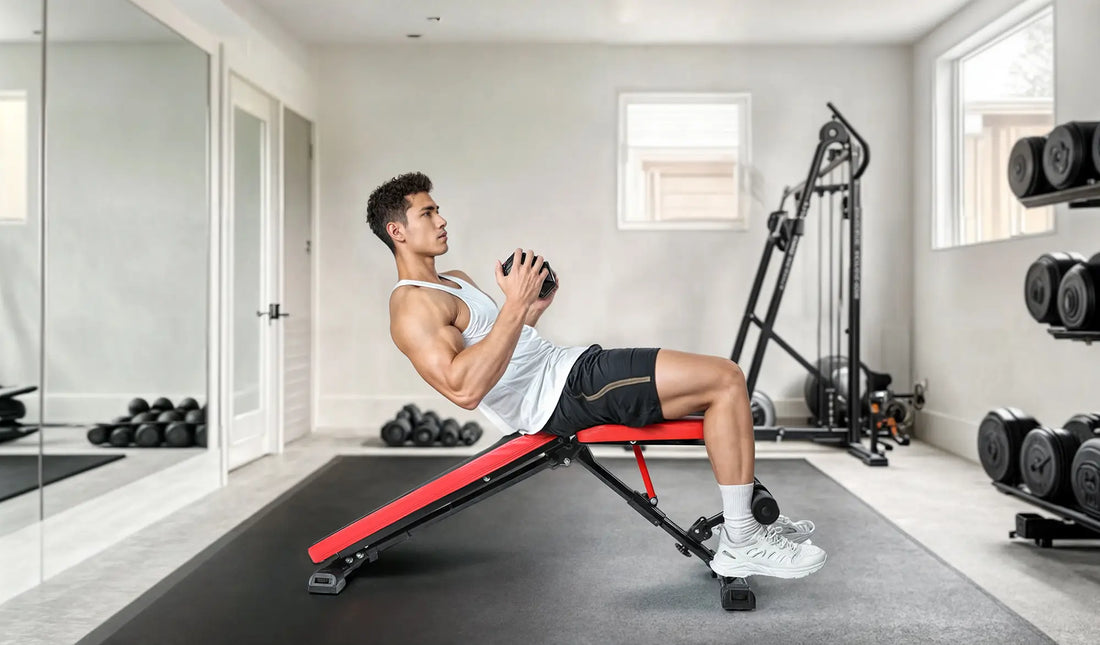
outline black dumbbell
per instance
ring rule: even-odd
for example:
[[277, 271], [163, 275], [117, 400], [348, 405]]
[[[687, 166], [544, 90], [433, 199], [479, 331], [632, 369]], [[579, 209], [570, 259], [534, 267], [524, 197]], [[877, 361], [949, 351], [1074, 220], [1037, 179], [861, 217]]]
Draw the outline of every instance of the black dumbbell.
[[[549, 263], [544, 260], [543, 268], [547, 270], [547, 275], [540, 289], [538, 298], [545, 298], [556, 289], [557, 285], [556, 275], [551, 268]], [[502, 271], [504, 275], [508, 275], [512, 267], [514, 258], [514, 254], [509, 256], [506, 260], [502, 262]], [[520, 258], [520, 263], [525, 262], [526, 253], [521, 251]]]
[[431, 446], [438, 440], [441, 428], [441, 423], [437, 414], [430, 411], [423, 414], [422, 421], [413, 428], [412, 439], [413, 443], [418, 446]]
[[1084, 331], [1093, 331], [1100, 330], [1100, 253], [1096, 253], [1085, 262], [1076, 264], [1067, 270], [1059, 285], [1057, 293], [1057, 311], [1063, 324], [1068, 329]]
[[200, 409], [193, 409], [186, 412], [184, 416], [184, 422], [185, 422], [194, 426], [205, 423], [206, 420], [206, 416], [204, 411]]
[[96, 423], [93, 427], [88, 430], [87, 435], [89, 442], [95, 445], [100, 445], [108, 442], [111, 434], [115, 427], [119, 425], [129, 425], [131, 421], [132, 417], [126, 416], [115, 417], [110, 423]]
[[1050, 132], [1044, 144], [1042, 163], [1045, 177], [1055, 189], [1063, 189], [1086, 184], [1088, 180], [1100, 177], [1090, 149], [1094, 133], [1097, 128], [1098, 122], [1071, 121], [1058, 126]]
[[129, 414], [133, 416], [150, 410], [150, 406], [146, 400], [142, 398], [133, 398], [128, 405]]
[[413, 430], [413, 425], [406, 416], [399, 413], [398, 417], [387, 422], [381, 429], [381, 437], [387, 446], [396, 447], [402, 446], [408, 441], [412, 434]]
[[171, 400], [165, 397], [160, 397], [155, 400], [149, 408], [158, 412], [164, 412], [175, 409], [175, 407], [171, 401]]
[[108, 440], [111, 445], [115, 447], [127, 447], [133, 443], [135, 431], [133, 425], [120, 425], [113, 428], [111, 432]]
[[459, 436], [462, 443], [467, 446], [472, 445], [478, 441], [482, 435], [482, 429], [478, 423], [471, 421], [463, 425], [459, 432]]
[[194, 444], [194, 431], [192, 425], [185, 422], [173, 422], [168, 425], [164, 432], [164, 442], [171, 447], [189, 447]]
[[158, 447], [163, 441], [163, 426], [158, 423], [147, 423], [139, 426], [134, 430], [133, 437], [134, 443], [140, 447]]
[[194, 437], [195, 445], [206, 448], [207, 444], [207, 426], [205, 423], [195, 426]]
[[414, 426], [422, 420], [423, 414], [419, 407], [412, 403], [408, 403], [398, 413], [399, 417], [407, 418], [412, 426]]
[[448, 418], [442, 424], [440, 429], [439, 440], [442, 445], [446, 447], [454, 447], [459, 443], [460, 437], [461, 427], [456, 420], [452, 418]]
[[753, 492], [751, 502], [751, 508], [754, 518], [763, 525], [769, 525], [775, 522], [778, 518], [780, 513], [778, 504], [770, 492], [758, 479], [754, 477]]
[[1029, 313], [1037, 322], [1055, 325], [1062, 324], [1059, 314], [1057, 298], [1061, 281], [1071, 268], [1087, 260], [1083, 255], [1073, 252], [1050, 252], [1042, 255], [1028, 267], [1025, 278], [1025, 300]]
[[199, 404], [194, 398], [188, 397], [182, 400], [177, 404], [176, 409], [186, 414], [188, 412], [194, 410], [199, 410]]
[[1023, 137], [1014, 144], [1011, 150], [1008, 162], [1008, 182], [1011, 190], [1019, 198], [1050, 192], [1052, 188], [1043, 170], [1043, 151], [1046, 141], [1046, 136]]
[[1077, 437], [1079, 444], [1094, 438], [1100, 437], [1100, 413], [1081, 413], [1073, 416], [1063, 424], [1062, 428], [1070, 432]]
[[87, 431], [87, 440], [94, 445], [99, 445], [107, 443], [115, 426], [107, 423], [97, 423]]

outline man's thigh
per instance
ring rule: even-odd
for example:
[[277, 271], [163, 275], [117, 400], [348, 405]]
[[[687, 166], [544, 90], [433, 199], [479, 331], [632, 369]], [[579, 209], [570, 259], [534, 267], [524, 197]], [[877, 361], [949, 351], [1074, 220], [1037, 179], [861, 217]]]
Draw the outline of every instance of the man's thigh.
[[556, 408], [543, 430], [555, 434], [570, 436], [580, 430], [602, 424], [612, 424], [639, 427], [653, 424], [664, 420], [656, 384], [656, 372], [659, 353], [666, 351], [655, 348], [621, 348], [606, 350], [595, 344], [579, 358], [572, 369]]

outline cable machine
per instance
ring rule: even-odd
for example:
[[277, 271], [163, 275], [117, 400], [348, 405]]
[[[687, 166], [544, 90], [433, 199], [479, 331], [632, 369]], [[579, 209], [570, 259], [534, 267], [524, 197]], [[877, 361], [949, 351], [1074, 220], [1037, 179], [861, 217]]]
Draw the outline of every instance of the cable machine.
[[[890, 375], [870, 371], [860, 360], [862, 239], [861, 179], [870, 160], [869, 146], [832, 103], [826, 103], [832, 116], [819, 130], [819, 139], [805, 181], [784, 190], [778, 210], [769, 216], [769, 235], [730, 359], [738, 364], [751, 326], [759, 327], [760, 333], [746, 378], [748, 391], [753, 393], [769, 342], [774, 341], [816, 378], [819, 388], [817, 417], [825, 422], [825, 428], [756, 428], [757, 439], [804, 439], [841, 445], [870, 466], [884, 466], [889, 464], [877, 441], [883, 407], [889, 398], [905, 399], [915, 395], [895, 395], [889, 392]], [[811, 200], [816, 194], [819, 206], [819, 251], [828, 227], [828, 326], [826, 341], [830, 358], [842, 351], [842, 332], [847, 334], [846, 363], [861, 369], [845, 369], [846, 383], [835, 383], [832, 368], [821, 370], [830, 361], [810, 363], [773, 329], [809, 212]], [[784, 256], [766, 313], [762, 319], [755, 313], [772, 256], [777, 249]], [[821, 272], [819, 278], [818, 354], [821, 355], [822, 309]], [[862, 374], [867, 377], [869, 410], [863, 410]], [[789, 216], [783, 207], [791, 195], [797, 200], [795, 215]], [[846, 408], [847, 427], [833, 428], [841, 408]], [[862, 442], [864, 427], [871, 428], [869, 447]], [[844, 303], [845, 262], [847, 261], [847, 299]], [[829, 205], [828, 221], [822, 215], [825, 200]], [[839, 200], [840, 222], [835, 222], [837, 196]], [[840, 321], [846, 303], [847, 327]], [[835, 276], [833, 249], [838, 246], [836, 269]], [[834, 245], [834, 231], [839, 243]]]

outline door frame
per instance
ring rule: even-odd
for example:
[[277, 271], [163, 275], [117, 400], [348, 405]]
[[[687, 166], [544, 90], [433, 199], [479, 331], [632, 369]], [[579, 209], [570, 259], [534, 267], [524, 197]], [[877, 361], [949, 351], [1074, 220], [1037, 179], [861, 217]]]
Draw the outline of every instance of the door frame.
[[221, 389], [223, 405], [221, 446], [225, 473], [269, 454], [281, 454], [283, 446], [281, 422], [282, 397], [281, 393], [282, 335], [280, 326], [269, 321], [261, 330], [260, 400], [259, 423], [261, 435], [253, 448], [235, 448], [232, 442], [236, 415], [234, 408], [234, 313], [233, 290], [235, 270], [234, 261], [234, 111], [237, 106], [267, 122], [263, 194], [264, 204], [261, 227], [262, 250], [261, 255], [261, 292], [263, 301], [278, 302], [282, 289], [282, 254], [278, 250], [282, 240], [282, 128], [281, 103], [275, 96], [233, 69], [227, 69], [224, 95], [222, 157], [225, 161], [222, 170], [223, 190], [222, 214], [222, 259], [221, 320], [224, 342], [220, 358], [224, 377]]

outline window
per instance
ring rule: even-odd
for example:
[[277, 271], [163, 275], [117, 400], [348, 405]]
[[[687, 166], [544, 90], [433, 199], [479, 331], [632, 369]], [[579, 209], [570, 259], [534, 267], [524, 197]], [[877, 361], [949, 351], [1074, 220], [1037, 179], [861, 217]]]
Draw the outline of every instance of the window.
[[26, 93], [21, 91], [0, 92], [0, 222], [25, 222], [27, 218], [28, 127]]
[[949, 159], [954, 163], [950, 185], [952, 194], [942, 201], [935, 238], [936, 247], [959, 246], [1048, 232], [1054, 229], [1053, 207], [1025, 209], [1016, 198], [1007, 184], [1007, 167], [1011, 148], [1020, 137], [1045, 136], [1054, 127], [1053, 12], [1048, 8], [956, 56], [948, 68], [952, 76], [954, 127], [949, 130], [951, 135]]
[[620, 229], [746, 229], [748, 208], [749, 126], [750, 104], [748, 94], [632, 94], [620, 95], [619, 132], [619, 185], [618, 224]]

